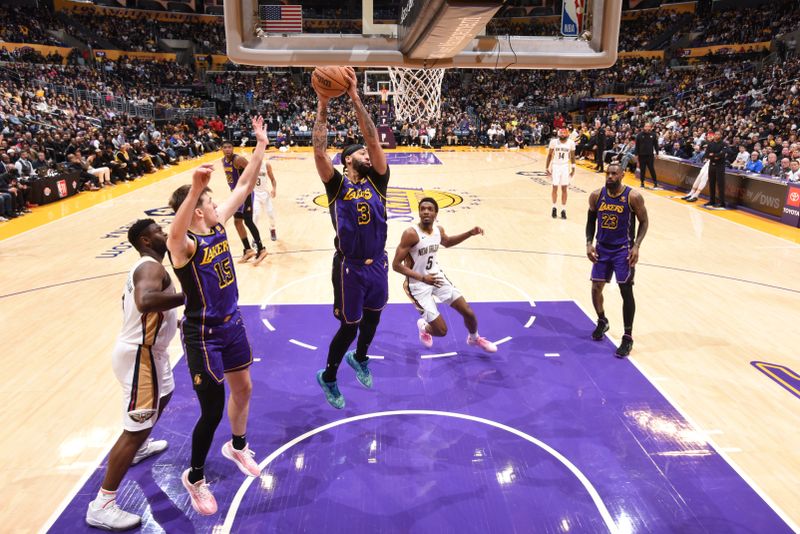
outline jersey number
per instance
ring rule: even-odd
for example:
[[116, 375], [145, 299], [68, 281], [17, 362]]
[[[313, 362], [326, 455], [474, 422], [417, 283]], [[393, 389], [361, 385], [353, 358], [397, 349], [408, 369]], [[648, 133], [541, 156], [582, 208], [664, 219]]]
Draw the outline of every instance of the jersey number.
[[559, 160], [563, 160], [566, 159], [566, 156], [564, 152], [563, 151], [559, 151], [558, 154], [558, 158]]
[[220, 289], [224, 288], [234, 282], [235, 276], [230, 262], [230, 258], [226, 258], [221, 261], [215, 263], [214, 268], [217, 274]]
[[618, 216], [610, 214], [602, 214], [601, 226], [602, 228], [612, 230], [616, 230], [618, 226]]
[[358, 214], [358, 225], [364, 225], [369, 224], [371, 220], [371, 214], [369, 205], [365, 202], [359, 202], [356, 207]]
[[432, 254], [431, 256], [428, 257], [427, 265], [426, 266], [426, 270], [430, 271], [431, 270], [433, 266], [433, 262], [434, 258]]

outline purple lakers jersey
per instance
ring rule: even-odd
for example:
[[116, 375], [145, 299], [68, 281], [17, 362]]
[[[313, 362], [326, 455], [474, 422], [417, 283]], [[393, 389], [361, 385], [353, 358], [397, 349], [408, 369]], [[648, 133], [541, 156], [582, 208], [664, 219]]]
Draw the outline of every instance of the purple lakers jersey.
[[377, 258], [384, 253], [387, 236], [387, 215], [384, 201], [389, 179], [389, 168], [384, 175], [379, 175], [374, 170], [363, 180], [355, 182], [335, 170], [334, 176], [326, 185], [328, 199], [332, 221], [336, 231], [335, 246], [338, 252], [346, 258], [359, 259]]
[[599, 226], [597, 233], [597, 242], [606, 245], [613, 245], [620, 246], [629, 244], [634, 240], [635, 222], [629, 199], [631, 188], [626, 186], [620, 195], [615, 197], [610, 195], [605, 187], [602, 188], [596, 205]]
[[220, 224], [216, 224], [209, 234], [195, 234], [189, 230], [188, 235], [196, 244], [195, 253], [186, 265], [174, 268], [186, 298], [185, 316], [187, 320], [201, 323], [207, 326], [224, 323], [238, 311], [238, 288], [234, 268], [234, 262], [229, 249], [229, 244], [224, 227]]
[[223, 157], [222, 161], [225, 174], [227, 182], [231, 191], [235, 188], [238, 182], [239, 178], [239, 170], [234, 165], [234, 161], [237, 155], [233, 154], [230, 158], [226, 157]]

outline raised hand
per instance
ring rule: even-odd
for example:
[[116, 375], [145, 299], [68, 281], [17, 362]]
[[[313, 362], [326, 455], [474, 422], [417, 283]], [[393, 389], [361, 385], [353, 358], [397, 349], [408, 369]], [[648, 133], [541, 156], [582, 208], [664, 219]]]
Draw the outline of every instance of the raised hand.
[[252, 126], [256, 137], [257, 143], [269, 144], [269, 142], [266, 130], [264, 126], [264, 122], [263, 117], [259, 115], [259, 116], [252, 118]]
[[358, 80], [354, 70], [352, 67], [345, 67], [345, 72], [346, 76], [350, 83], [347, 92], [351, 99], [355, 99], [360, 98], [358, 92]]
[[200, 166], [195, 169], [193, 173], [192, 180], [192, 186], [202, 189], [208, 186], [210, 181], [213, 168], [213, 164], [209, 163]]

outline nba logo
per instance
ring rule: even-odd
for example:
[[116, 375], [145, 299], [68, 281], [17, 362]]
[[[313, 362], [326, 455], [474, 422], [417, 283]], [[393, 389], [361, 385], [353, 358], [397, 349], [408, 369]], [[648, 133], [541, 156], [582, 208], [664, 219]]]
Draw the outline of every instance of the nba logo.
[[580, 35], [583, 30], [583, 24], [585, 12], [585, 6], [586, 0], [564, 0], [563, 4], [561, 26], [561, 35], [569, 37], [576, 37]]
[[59, 197], [63, 198], [64, 197], [68, 194], [66, 181], [64, 180], [59, 180], [57, 183]]

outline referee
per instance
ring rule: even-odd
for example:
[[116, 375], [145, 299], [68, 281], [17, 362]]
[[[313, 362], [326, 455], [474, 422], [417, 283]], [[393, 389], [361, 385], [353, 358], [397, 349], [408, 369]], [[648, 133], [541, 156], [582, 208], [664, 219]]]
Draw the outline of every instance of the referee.
[[649, 169], [654, 183], [654, 189], [658, 189], [657, 177], [654, 165], [654, 158], [657, 152], [658, 143], [656, 134], [652, 130], [652, 123], [649, 122], [644, 125], [644, 130], [638, 133], [636, 137], [635, 151], [637, 156], [640, 173], [641, 187], [645, 188], [645, 178], [646, 170]]

